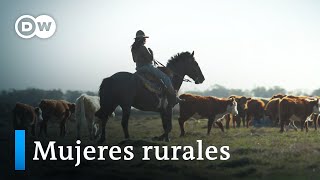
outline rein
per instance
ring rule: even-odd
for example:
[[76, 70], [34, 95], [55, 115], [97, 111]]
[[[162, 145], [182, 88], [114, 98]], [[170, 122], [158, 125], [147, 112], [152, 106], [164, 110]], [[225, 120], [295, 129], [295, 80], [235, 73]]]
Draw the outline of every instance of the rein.
[[[196, 83], [194, 82], [189, 79], [185, 78], [179, 74], [171, 70], [173, 74], [177, 76], [183, 80], [185, 82]], [[160, 62], [154, 59], [154, 61], [156, 65], [161, 66], [165, 68], [168, 68], [165, 66]]]

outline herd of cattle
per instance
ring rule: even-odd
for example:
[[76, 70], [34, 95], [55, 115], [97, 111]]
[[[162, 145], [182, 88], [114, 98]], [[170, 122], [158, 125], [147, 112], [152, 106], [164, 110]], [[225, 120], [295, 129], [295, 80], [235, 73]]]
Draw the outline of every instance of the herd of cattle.
[[[187, 101], [180, 103], [180, 112], [179, 123], [182, 137], [185, 133], [184, 128], [184, 122], [192, 116], [197, 113], [202, 117], [208, 118], [208, 129], [207, 134], [209, 134], [214, 121], [223, 132], [224, 130], [221, 120], [225, 120], [227, 130], [231, 120], [233, 123], [233, 127], [240, 127], [241, 122], [242, 120], [243, 126], [249, 127], [253, 119], [254, 120], [269, 119], [274, 126], [280, 126], [280, 132], [283, 132], [285, 127], [287, 131], [290, 126], [297, 130], [297, 128], [294, 122], [299, 121], [300, 122], [301, 132], [305, 126], [308, 132], [308, 124], [312, 122], [314, 123], [315, 129], [317, 129], [319, 117], [319, 105], [320, 97], [297, 96], [278, 94], [275, 95], [269, 99], [249, 98], [242, 96], [231, 96], [228, 98], [218, 98], [207, 96], [200, 96], [188, 94], [184, 94], [179, 97], [182, 99], [186, 99]], [[232, 104], [232, 101], [237, 102]], [[235, 107], [237, 111], [234, 110]]]
[[100, 132], [100, 122], [101, 120], [95, 117], [95, 113], [100, 107], [99, 97], [95, 96], [91, 96], [84, 94], [77, 98], [75, 103], [71, 103], [67, 101], [63, 100], [51, 100], [45, 99], [40, 101], [39, 107], [33, 107], [29, 105], [20, 103], [16, 103], [16, 104], [13, 110], [13, 121], [14, 129], [29, 129], [31, 126], [31, 135], [35, 136], [35, 135], [39, 136], [43, 135], [47, 136], [47, 126], [48, 122], [60, 123], [60, 136], [65, 136], [66, 132], [66, 123], [73, 113], [75, 114], [75, 118], [77, 123], [77, 138], [80, 138], [81, 127], [85, 120], [88, 130], [90, 139], [96, 138]]
[[[196, 114], [208, 119], [207, 134], [210, 134], [211, 128], [215, 123], [224, 132], [223, 119], [226, 122], [225, 127], [229, 129], [230, 120], [234, 127], [240, 127], [242, 121], [243, 127], [249, 127], [252, 121], [268, 118], [274, 126], [280, 126], [280, 132], [282, 132], [290, 126], [297, 130], [294, 121], [300, 121], [301, 131], [305, 126], [307, 132], [309, 122], [313, 122], [317, 130], [319, 116], [319, 97], [299, 96], [295, 96], [279, 94], [275, 95], [269, 99], [249, 98], [242, 96], [231, 96], [227, 98], [218, 98], [210, 96], [201, 96], [189, 94], [183, 94], [179, 97], [184, 100], [180, 104], [180, 115], [178, 119], [181, 132], [181, 137], [185, 135], [184, 125], [186, 121]], [[38, 107], [33, 107], [27, 104], [17, 103], [13, 110], [13, 121], [15, 129], [29, 129], [31, 126], [31, 135], [36, 136], [47, 135], [47, 126], [48, 122], [58, 122], [60, 125], [60, 136], [65, 136], [66, 132], [66, 122], [74, 112], [77, 125], [77, 138], [80, 138], [80, 134], [81, 126], [85, 123], [88, 130], [90, 139], [94, 139], [98, 137], [101, 132], [100, 124], [101, 120], [96, 117], [95, 113], [100, 107], [99, 97], [82, 94], [76, 101], [76, 103], [71, 103], [64, 100], [49, 100], [45, 99], [41, 101]]]

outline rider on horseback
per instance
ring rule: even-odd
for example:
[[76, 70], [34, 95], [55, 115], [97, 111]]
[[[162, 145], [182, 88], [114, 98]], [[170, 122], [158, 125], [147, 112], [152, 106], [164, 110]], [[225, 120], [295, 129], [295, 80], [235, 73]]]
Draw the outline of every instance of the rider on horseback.
[[154, 60], [153, 55], [153, 51], [149, 48], [147, 49], [144, 44], [146, 43], [146, 38], [150, 38], [141, 30], [140, 30], [136, 32], [135, 42], [132, 44], [131, 49], [133, 60], [136, 64], [136, 70], [139, 72], [144, 72], [152, 74], [162, 82], [166, 88], [166, 92], [168, 99], [169, 104], [173, 105], [173, 106], [179, 102], [179, 98], [176, 96], [176, 92], [173, 87], [170, 77], [153, 65]]

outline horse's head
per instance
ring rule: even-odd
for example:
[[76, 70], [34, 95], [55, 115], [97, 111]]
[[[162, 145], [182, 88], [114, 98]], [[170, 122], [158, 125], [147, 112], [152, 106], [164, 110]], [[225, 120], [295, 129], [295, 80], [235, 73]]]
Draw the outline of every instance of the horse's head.
[[169, 62], [168, 65], [171, 64], [177, 68], [177, 69], [180, 68], [181, 75], [186, 75], [193, 79], [194, 80], [196, 84], [201, 84], [205, 79], [199, 66], [194, 57], [194, 50], [192, 53], [188, 52], [179, 53], [179, 54], [173, 57], [172, 58]]
[[205, 79], [199, 66], [194, 57], [194, 51], [193, 51], [188, 58], [185, 65], [185, 71], [186, 75], [187, 75], [194, 80], [196, 84], [198, 84], [202, 83]]

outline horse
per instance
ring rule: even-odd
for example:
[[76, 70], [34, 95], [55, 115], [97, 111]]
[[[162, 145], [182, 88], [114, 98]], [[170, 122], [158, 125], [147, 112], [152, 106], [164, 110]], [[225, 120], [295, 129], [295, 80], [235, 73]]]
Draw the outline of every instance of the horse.
[[[122, 121], [121, 123], [125, 138], [129, 139], [128, 124], [128, 119], [129, 119], [132, 106], [143, 111], [148, 111], [159, 112], [161, 117], [164, 132], [162, 135], [154, 137], [153, 140], [164, 141], [162, 140], [169, 141], [169, 134], [172, 128], [172, 110], [174, 105], [159, 106], [162, 101], [156, 93], [152, 92], [145, 87], [142, 80], [140, 79], [138, 75], [127, 72], [118, 72], [102, 81], [99, 91], [100, 101], [100, 109], [94, 114], [102, 120], [102, 132], [98, 143], [101, 143], [105, 141], [105, 128], [108, 118], [118, 105], [122, 108]], [[172, 83], [175, 90], [179, 91], [186, 75], [193, 79], [195, 84], [201, 84], [205, 79], [199, 66], [194, 57], [194, 52], [183, 52], [175, 55], [167, 62], [166, 68], [172, 72]]]
[[[86, 94], [82, 94], [81, 96], [77, 98], [75, 103], [76, 105], [75, 113], [77, 125], [76, 124], [77, 134], [77, 139], [80, 139], [80, 130], [83, 122], [86, 121], [90, 139], [96, 139], [99, 135], [101, 133], [101, 129], [100, 127], [101, 121], [99, 118], [95, 117], [95, 113], [100, 107], [100, 98], [97, 96], [91, 96]], [[112, 117], [115, 117], [114, 113], [112, 113]]]

